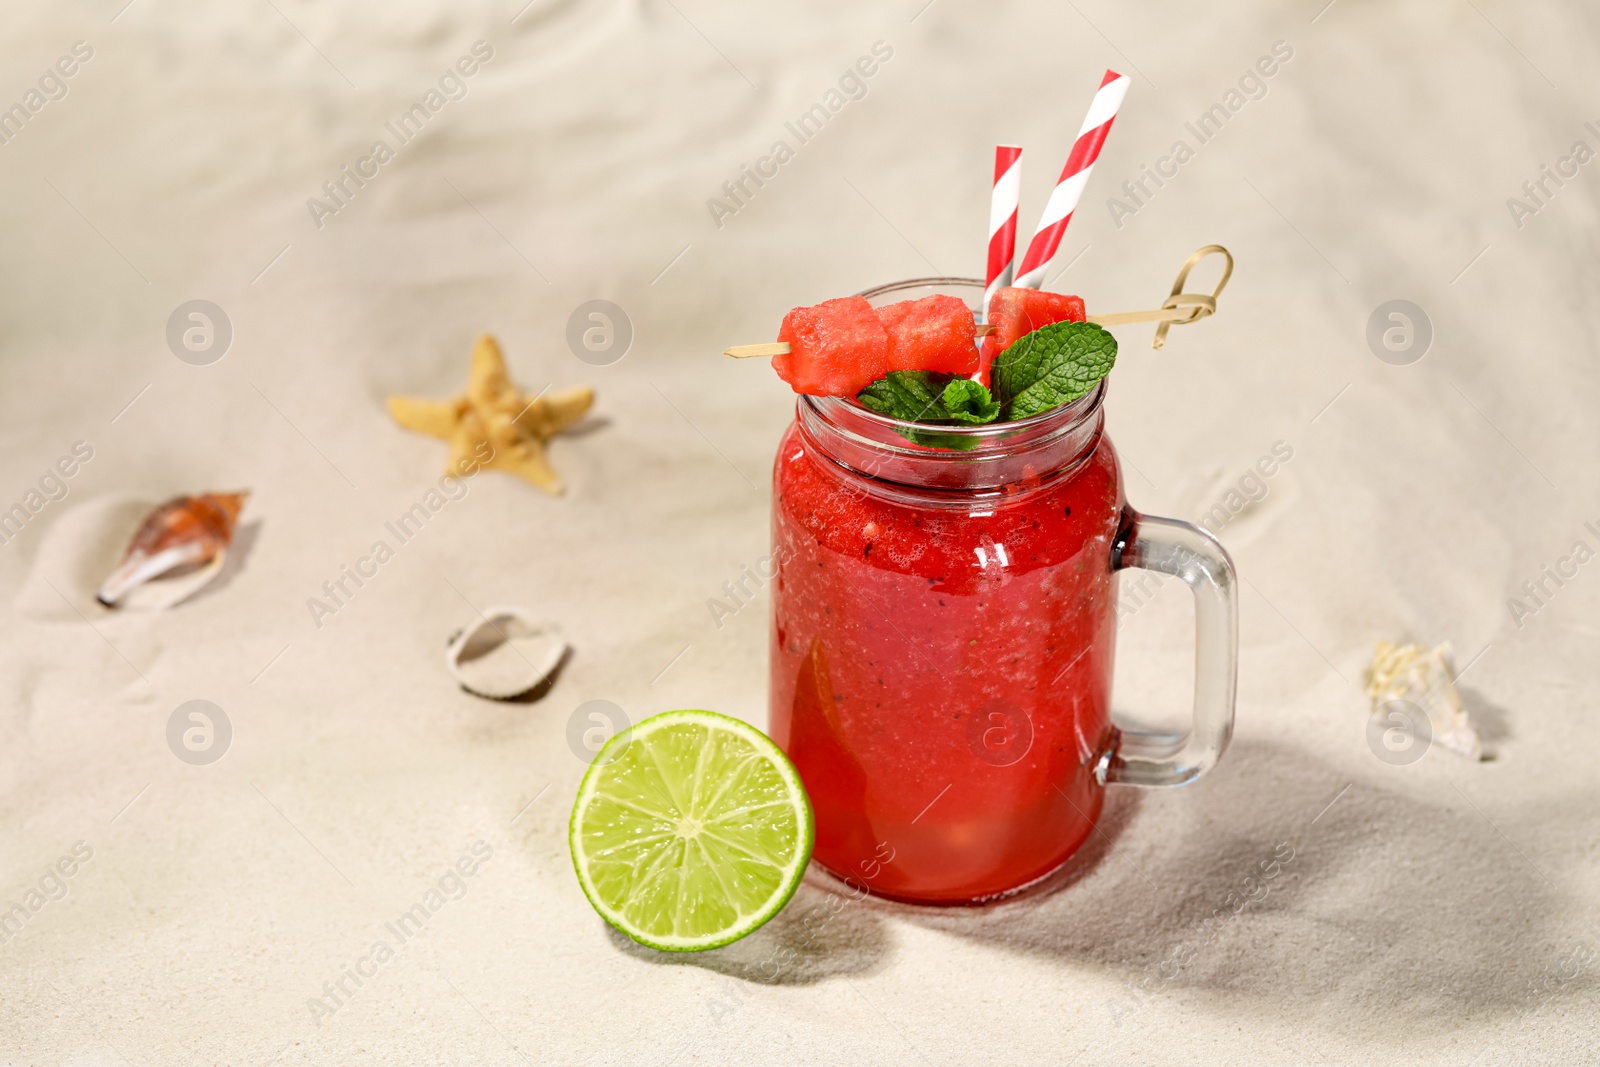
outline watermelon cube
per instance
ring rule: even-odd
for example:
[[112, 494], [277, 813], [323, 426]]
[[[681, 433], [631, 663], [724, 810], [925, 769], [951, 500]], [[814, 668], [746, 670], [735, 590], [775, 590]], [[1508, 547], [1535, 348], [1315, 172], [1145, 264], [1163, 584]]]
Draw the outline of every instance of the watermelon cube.
[[980, 356], [981, 380], [986, 382], [995, 357], [1023, 335], [1051, 324], [1062, 321], [1081, 322], [1086, 318], [1084, 301], [1079, 297], [1059, 294], [1026, 288], [1007, 287], [997, 291], [989, 305], [988, 322], [997, 328], [984, 338]]
[[888, 334], [871, 305], [863, 297], [845, 297], [791, 310], [782, 321], [777, 340], [789, 343], [791, 352], [772, 357], [772, 366], [797, 394], [852, 397], [887, 373]]
[[898, 302], [876, 309], [888, 335], [888, 370], [920, 370], [970, 376], [979, 368], [979, 356], [975, 338], [975, 324], [972, 312], [962, 300], [950, 296], [934, 295], [922, 299]]

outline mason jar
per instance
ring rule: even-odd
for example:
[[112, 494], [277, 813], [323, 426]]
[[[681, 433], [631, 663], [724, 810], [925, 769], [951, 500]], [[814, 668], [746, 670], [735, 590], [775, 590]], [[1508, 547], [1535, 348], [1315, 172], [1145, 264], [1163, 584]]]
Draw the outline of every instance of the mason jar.
[[[774, 577], [769, 732], [797, 766], [815, 809], [815, 860], [831, 873], [883, 896], [917, 903], [972, 903], [1013, 893], [1051, 874], [1087, 840], [1101, 811], [1107, 784], [1178, 785], [1192, 780], [1217, 762], [1231, 734], [1236, 674], [1236, 605], [1232, 562], [1217, 540], [1190, 523], [1141, 515], [1127, 504], [1117, 456], [1104, 427], [1104, 380], [1083, 398], [1028, 419], [980, 426], [927, 428], [880, 415], [846, 398], [801, 396], [775, 461], [772, 525]], [[1192, 726], [1180, 735], [1118, 730], [1110, 715], [1118, 569], [1140, 567], [1180, 577], [1194, 593], [1197, 649]], [[968, 279], [919, 279], [862, 293], [874, 305], [939, 293], [961, 297], [977, 310], [984, 284]]]

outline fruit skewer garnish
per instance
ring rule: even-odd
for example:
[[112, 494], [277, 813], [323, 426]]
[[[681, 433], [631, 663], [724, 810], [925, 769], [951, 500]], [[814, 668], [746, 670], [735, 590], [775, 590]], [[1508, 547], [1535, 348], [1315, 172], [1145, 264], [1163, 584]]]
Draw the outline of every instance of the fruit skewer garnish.
[[[870, 382], [890, 370], [917, 369], [958, 373], [966, 358], [955, 351], [954, 338], [966, 334], [984, 341], [977, 366], [985, 371], [999, 354], [1026, 333], [1058, 321], [1085, 322], [1103, 327], [1151, 322], [1158, 323], [1152, 348], [1163, 349], [1169, 326], [1191, 324], [1216, 312], [1218, 298], [1231, 277], [1235, 260], [1222, 245], [1207, 245], [1194, 252], [1177, 273], [1170, 295], [1159, 309], [1086, 316], [1082, 298], [1008, 286], [994, 293], [988, 323], [978, 324], [969, 308], [953, 297], [930, 297], [874, 309], [861, 297], [838, 298], [812, 307], [795, 309], [786, 316], [777, 342], [731, 346], [723, 354], [735, 358], [794, 356], [798, 352], [804, 367], [792, 361], [774, 366], [788, 382], [793, 378], [851, 380], [877, 370]], [[1188, 276], [1201, 261], [1214, 253], [1224, 258], [1223, 272], [1211, 294], [1183, 292]], [[943, 342], [927, 351], [931, 362], [910, 366], [919, 342], [931, 337]], [[893, 363], [888, 355], [891, 328], [896, 331], [898, 360]], [[824, 395], [853, 395], [850, 391], [826, 392], [797, 386], [795, 391]], [[824, 354], [821, 345], [838, 346]]]
[[[1103, 327], [1150, 322], [1157, 324], [1151, 347], [1162, 349], [1170, 326], [1189, 324], [1213, 314], [1234, 267], [1232, 255], [1220, 244], [1198, 248], [1179, 269], [1170, 294], [1159, 309], [1088, 316], [1081, 297], [1011, 286], [992, 293], [986, 323], [979, 324], [972, 310], [957, 298], [937, 295], [874, 308], [862, 297], [840, 298], [793, 310], [784, 318], [777, 343], [731, 347], [724, 352], [731, 357], [771, 356], [775, 371], [798, 393], [856, 398], [862, 406], [899, 420], [950, 425], [979, 425], [1031, 417], [1084, 396], [1112, 369], [1118, 344]], [[1210, 294], [1183, 291], [1190, 274], [1201, 261], [1215, 253], [1223, 258], [1222, 273]], [[945, 448], [971, 448], [978, 443], [970, 438], [908, 430], [903, 435], [920, 444]]]

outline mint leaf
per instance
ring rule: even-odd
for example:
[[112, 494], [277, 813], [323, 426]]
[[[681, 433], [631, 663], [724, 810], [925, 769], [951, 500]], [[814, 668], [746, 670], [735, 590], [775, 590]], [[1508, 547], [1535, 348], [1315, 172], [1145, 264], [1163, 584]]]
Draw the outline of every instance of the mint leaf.
[[[923, 371], [892, 371], [861, 391], [856, 398], [864, 407], [889, 417], [911, 422], [979, 425], [991, 422], [1000, 415], [1000, 405], [993, 400], [987, 388], [980, 383], [946, 374]], [[896, 428], [896, 432], [914, 443], [929, 447], [969, 451], [977, 445], [977, 441], [964, 436], [912, 428]]]
[[965, 451], [975, 449], [980, 442], [972, 437], [941, 432], [931, 429], [896, 428], [897, 433], [914, 443], [929, 448], [936, 448], [955, 451]]
[[891, 371], [885, 377], [874, 382], [860, 392], [857, 399], [864, 406], [886, 416], [906, 421], [930, 423], [951, 422], [983, 425], [998, 417], [1000, 409], [985, 386], [980, 383], [947, 374], [922, 371]]
[[993, 399], [987, 387], [978, 382], [963, 378], [953, 378], [946, 385], [941, 397], [942, 406], [952, 420], [975, 425], [992, 422], [999, 416], [1000, 404]]
[[995, 399], [1002, 407], [1005, 419], [1016, 420], [1027, 418], [1084, 396], [1111, 370], [1117, 356], [1117, 341], [1099, 325], [1081, 322], [1058, 322], [1023, 335], [996, 358], [992, 371]]
[[944, 376], [937, 376], [925, 371], [891, 371], [884, 377], [872, 383], [859, 393], [857, 399], [863, 406], [886, 416], [907, 421], [938, 421], [949, 417], [943, 406], [941, 395], [945, 387]]

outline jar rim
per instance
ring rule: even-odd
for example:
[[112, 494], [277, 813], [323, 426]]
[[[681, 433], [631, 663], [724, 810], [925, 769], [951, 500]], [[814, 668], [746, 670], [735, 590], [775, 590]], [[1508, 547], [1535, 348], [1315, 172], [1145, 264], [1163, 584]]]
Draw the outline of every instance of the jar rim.
[[[1099, 438], [1107, 382], [1103, 378], [1084, 396], [1026, 419], [975, 426], [920, 423], [884, 415], [862, 406], [853, 397], [797, 396], [796, 418], [808, 437], [833, 461], [868, 478], [930, 488], [985, 489], [1001, 486], [1031, 475], [1043, 476], [1070, 468], [1085, 459]], [[928, 277], [884, 284], [858, 293], [870, 301], [917, 290], [960, 296], [980, 316], [984, 283], [976, 278]], [[916, 444], [907, 434], [920, 432], [958, 440], [966, 447], [940, 448]]]

